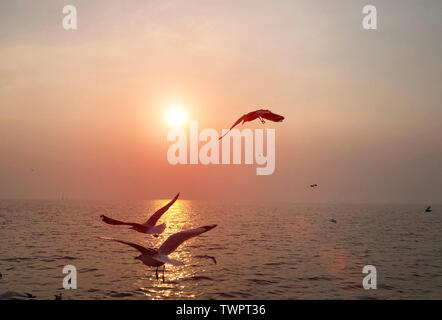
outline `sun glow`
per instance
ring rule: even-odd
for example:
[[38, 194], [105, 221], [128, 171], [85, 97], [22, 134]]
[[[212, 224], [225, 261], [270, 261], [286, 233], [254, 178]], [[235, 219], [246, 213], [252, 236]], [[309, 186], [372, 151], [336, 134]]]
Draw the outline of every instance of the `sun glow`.
[[185, 124], [187, 119], [187, 118], [186, 114], [182, 108], [178, 106], [175, 106], [169, 110], [167, 114], [167, 120], [170, 125], [174, 127], [179, 127]]

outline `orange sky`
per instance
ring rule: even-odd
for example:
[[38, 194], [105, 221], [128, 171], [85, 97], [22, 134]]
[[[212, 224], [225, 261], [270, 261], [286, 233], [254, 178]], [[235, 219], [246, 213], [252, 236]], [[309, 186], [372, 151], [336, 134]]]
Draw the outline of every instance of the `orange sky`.
[[[69, 198], [168, 198], [181, 190], [183, 198], [234, 201], [365, 202], [440, 202], [442, 193], [441, 56], [440, 1], [371, 1], [378, 9], [379, 31], [364, 31], [361, 26], [363, 1], [209, 1], [70, 1], [78, 10], [79, 30], [69, 32], [62, 29], [62, 4], [58, 1], [5, 1], [0, 4], [0, 97], [0, 198], [58, 198], [62, 192]], [[283, 123], [267, 123], [264, 127], [276, 129], [276, 172], [270, 176], [256, 176], [255, 166], [171, 166], [166, 160], [168, 124], [163, 113], [174, 103], [182, 105], [190, 120], [198, 120], [201, 128], [227, 129], [239, 116], [261, 105], [287, 117]], [[307, 187], [311, 183], [318, 183], [322, 188], [315, 193]], [[246, 127], [262, 128], [258, 121]]]

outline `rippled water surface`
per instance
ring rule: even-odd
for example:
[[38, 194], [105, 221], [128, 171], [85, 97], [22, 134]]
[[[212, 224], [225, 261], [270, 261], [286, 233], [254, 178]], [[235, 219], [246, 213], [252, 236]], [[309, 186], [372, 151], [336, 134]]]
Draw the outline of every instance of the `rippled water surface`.
[[[225, 205], [221, 203], [179, 200], [158, 222], [167, 224], [166, 231], [157, 238], [129, 230], [124, 226], [111, 226], [100, 221], [99, 215], [105, 213], [114, 218], [142, 222], [168, 200], [131, 203], [62, 201], [0, 201], [0, 272], [4, 275], [0, 282], [0, 292], [13, 289], [31, 292], [39, 299], [53, 299], [54, 295], [63, 291], [63, 297], [69, 299], [366, 299], [442, 299], [442, 206], [434, 206], [431, 214], [423, 213], [423, 206], [405, 205], [310, 205], [305, 204]], [[166, 266], [165, 283], [156, 279], [154, 270], [133, 259], [139, 253], [126, 245], [95, 239], [94, 235], [109, 236], [156, 248], [172, 233], [182, 230], [215, 223], [218, 227], [183, 244], [171, 257], [186, 263], [181, 267]], [[73, 264], [78, 270], [78, 290], [62, 290], [63, 266]], [[362, 289], [363, 266], [368, 264], [376, 266], [378, 290], [367, 290]], [[206, 254], [216, 257], [218, 264], [194, 257]], [[336, 225], [328, 220], [337, 219]]]

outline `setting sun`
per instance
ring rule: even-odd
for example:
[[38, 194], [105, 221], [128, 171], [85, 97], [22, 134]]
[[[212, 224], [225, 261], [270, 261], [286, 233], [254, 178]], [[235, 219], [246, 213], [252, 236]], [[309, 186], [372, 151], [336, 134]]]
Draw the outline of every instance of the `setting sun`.
[[186, 115], [182, 108], [178, 107], [175, 107], [168, 111], [167, 116], [167, 120], [170, 125], [175, 127], [182, 126], [186, 121]]

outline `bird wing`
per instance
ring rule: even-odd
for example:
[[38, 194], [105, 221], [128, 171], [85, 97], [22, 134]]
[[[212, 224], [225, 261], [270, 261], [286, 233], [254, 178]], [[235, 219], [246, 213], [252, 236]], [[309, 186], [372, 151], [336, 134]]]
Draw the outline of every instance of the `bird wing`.
[[228, 133], [236, 126], [242, 121], [246, 121], [245, 120], [246, 115], [244, 115], [240, 117], [231, 127], [224, 135], [219, 138], [220, 141], [227, 133]]
[[167, 240], [159, 247], [158, 252], [161, 255], [167, 255], [171, 253], [177, 249], [183, 242], [193, 237], [197, 236], [210, 230], [216, 227], [218, 225], [210, 225], [188, 230], [179, 232], [169, 236]]
[[179, 192], [171, 201], [161, 208], [154, 213], [144, 224], [144, 226], [148, 226], [151, 227], [155, 226], [156, 223], [167, 210], [175, 203], [178, 198], [180, 194]]
[[107, 237], [103, 237], [97, 236], [96, 238], [109, 241], [113, 241], [125, 244], [130, 246], [134, 248], [144, 255], [153, 255], [157, 254], [157, 251], [153, 249], [143, 247], [143, 246], [129, 242], [124, 241], [112, 238]]
[[269, 112], [264, 112], [260, 113], [260, 117], [264, 118], [268, 120], [276, 122], [280, 122], [284, 120], [284, 117], [280, 115], [274, 113], [269, 110], [264, 110]]
[[108, 224], [115, 225], [126, 225], [135, 226], [140, 225], [136, 223], [126, 222], [122, 221], [113, 219], [108, 217], [104, 215], [99, 216], [101, 217], [102, 221]]

